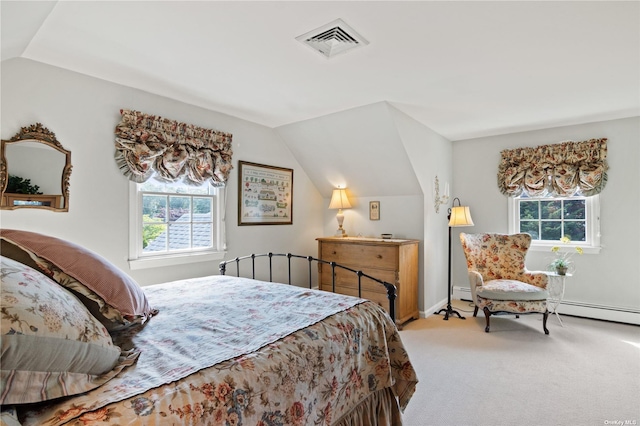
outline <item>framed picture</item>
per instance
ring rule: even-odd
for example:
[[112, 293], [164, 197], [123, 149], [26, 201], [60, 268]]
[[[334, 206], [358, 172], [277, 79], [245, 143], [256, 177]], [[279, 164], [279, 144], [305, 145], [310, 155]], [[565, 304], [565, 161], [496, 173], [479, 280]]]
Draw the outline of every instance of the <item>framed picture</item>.
[[238, 202], [238, 225], [281, 225], [292, 224], [293, 169], [284, 168], [242, 161], [239, 161]]
[[378, 201], [372, 201], [370, 202], [369, 203], [369, 216], [370, 220], [380, 220], [380, 202]]

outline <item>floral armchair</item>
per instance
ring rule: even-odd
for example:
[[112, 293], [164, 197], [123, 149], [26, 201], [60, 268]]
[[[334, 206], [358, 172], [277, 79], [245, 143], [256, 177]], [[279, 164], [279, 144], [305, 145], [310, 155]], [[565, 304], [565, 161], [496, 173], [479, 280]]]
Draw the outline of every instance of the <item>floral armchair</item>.
[[531, 243], [531, 236], [527, 234], [469, 234], [461, 233], [460, 238], [467, 262], [468, 274], [472, 296], [475, 307], [473, 317], [477, 316], [478, 309], [482, 309], [486, 318], [485, 332], [489, 332], [490, 324], [490, 315], [495, 314], [515, 314], [517, 319], [520, 314], [543, 313], [543, 329], [545, 334], [549, 334], [546, 324], [549, 313], [547, 306], [548, 290], [547, 292], [548, 276], [543, 272], [529, 272], [525, 266], [525, 257]]

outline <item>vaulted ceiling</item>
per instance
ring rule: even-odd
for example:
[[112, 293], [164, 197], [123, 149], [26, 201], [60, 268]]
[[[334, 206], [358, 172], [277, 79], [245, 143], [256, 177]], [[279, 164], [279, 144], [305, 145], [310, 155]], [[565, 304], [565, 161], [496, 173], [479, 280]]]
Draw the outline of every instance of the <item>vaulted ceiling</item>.
[[[635, 1], [448, 2], [416, 1], [227, 1], [67, 1], [49, 2], [1, 1], [2, 60], [20, 57], [57, 66], [242, 118], [274, 128], [384, 101], [450, 140], [454, 140], [640, 115], [640, 3]], [[328, 58], [296, 40], [299, 36], [340, 18], [369, 42], [362, 47]]]

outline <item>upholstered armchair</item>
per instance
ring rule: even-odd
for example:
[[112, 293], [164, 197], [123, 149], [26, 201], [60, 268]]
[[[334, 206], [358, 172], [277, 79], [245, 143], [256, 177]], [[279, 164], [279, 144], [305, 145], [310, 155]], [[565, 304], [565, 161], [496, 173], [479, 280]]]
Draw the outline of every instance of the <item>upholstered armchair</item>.
[[525, 257], [531, 243], [531, 236], [527, 234], [469, 234], [461, 233], [460, 238], [467, 262], [468, 274], [472, 296], [475, 307], [473, 317], [477, 316], [478, 309], [482, 309], [486, 318], [486, 333], [490, 328], [490, 316], [498, 314], [515, 314], [517, 319], [520, 314], [539, 313], [543, 314], [543, 329], [545, 334], [549, 334], [546, 324], [549, 313], [547, 306], [548, 290], [547, 292], [548, 278], [546, 273], [528, 271], [525, 266]]

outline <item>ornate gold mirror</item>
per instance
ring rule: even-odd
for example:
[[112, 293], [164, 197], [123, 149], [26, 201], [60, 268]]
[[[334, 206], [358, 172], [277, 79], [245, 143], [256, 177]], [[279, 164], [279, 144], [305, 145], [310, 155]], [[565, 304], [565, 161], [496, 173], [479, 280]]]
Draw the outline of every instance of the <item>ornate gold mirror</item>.
[[69, 210], [69, 181], [72, 167], [71, 162], [71, 153], [62, 146], [53, 133], [39, 123], [28, 127], [24, 127], [15, 136], [8, 140], [2, 140], [0, 150], [1, 159], [0, 170], [0, 182], [1, 196], [0, 209], [35, 208], [64, 212]]

